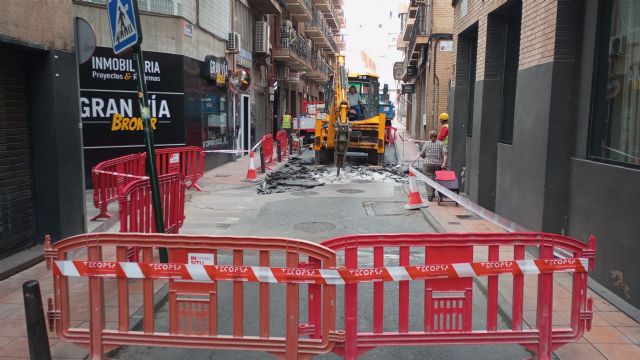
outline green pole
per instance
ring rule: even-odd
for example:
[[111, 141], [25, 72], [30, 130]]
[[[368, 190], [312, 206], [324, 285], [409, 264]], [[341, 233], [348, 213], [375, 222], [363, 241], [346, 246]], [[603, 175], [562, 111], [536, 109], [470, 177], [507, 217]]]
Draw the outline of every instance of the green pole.
[[[164, 233], [165, 231], [160, 193], [156, 168], [155, 157], [155, 148], [152, 128], [150, 118], [150, 110], [148, 106], [148, 97], [145, 78], [144, 77], [144, 64], [143, 55], [139, 45], [136, 45], [133, 50], [134, 56], [134, 62], [136, 69], [137, 77], [138, 97], [140, 108], [141, 117], [144, 125], [144, 137], [147, 155], [147, 173], [150, 179], [151, 188], [156, 230], [157, 233]], [[167, 248], [160, 248], [160, 260], [163, 264], [168, 262]]]

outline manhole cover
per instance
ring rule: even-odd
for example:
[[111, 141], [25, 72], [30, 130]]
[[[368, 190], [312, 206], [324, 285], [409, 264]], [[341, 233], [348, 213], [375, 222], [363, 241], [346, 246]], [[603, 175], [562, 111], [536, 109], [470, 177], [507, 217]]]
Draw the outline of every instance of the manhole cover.
[[347, 194], [352, 194], [363, 193], [364, 191], [365, 190], [357, 189], [340, 189], [336, 192]]
[[336, 225], [331, 223], [325, 222], [303, 222], [305, 223], [300, 223], [293, 226], [295, 230], [304, 232], [309, 233], [318, 233], [330, 231], [336, 228]]
[[290, 193], [291, 195], [296, 196], [312, 196], [317, 195], [320, 193], [313, 191], [309, 191], [304, 190], [300, 191], [295, 191]]
[[478, 215], [472, 214], [459, 214], [461, 215], [456, 215], [456, 217], [462, 220], [481, 220], [481, 219]]

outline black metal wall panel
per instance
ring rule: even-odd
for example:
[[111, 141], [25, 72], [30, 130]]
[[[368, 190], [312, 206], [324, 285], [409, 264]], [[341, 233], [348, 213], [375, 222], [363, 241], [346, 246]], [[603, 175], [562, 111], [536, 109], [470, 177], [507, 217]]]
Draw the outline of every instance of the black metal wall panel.
[[25, 76], [21, 52], [8, 47], [0, 46], [0, 259], [34, 244], [35, 232], [30, 145], [30, 134], [27, 110], [27, 96]]

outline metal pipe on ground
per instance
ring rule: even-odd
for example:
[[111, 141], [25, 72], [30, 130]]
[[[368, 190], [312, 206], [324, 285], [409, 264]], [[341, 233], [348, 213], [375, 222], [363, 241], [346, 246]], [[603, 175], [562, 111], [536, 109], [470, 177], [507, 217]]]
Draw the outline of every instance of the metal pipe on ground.
[[39, 282], [34, 280], [30, 280], [23, 283], [23, 294], [25, 310], [26, 325], [28, 338], [29, 352], [31, 360], [51, 360], [51, 356], [43, 308]]

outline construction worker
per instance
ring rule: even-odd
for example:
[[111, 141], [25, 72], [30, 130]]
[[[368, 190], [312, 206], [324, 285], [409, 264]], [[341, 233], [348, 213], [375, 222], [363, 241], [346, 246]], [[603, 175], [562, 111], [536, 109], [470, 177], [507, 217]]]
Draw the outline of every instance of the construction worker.
[[444, 112], [439, 115], [439, 118], [441, 125], [440, 131], [437, 137], [437, 140], [442, 141], [445, 147], [448, 146], [448, 122], [449, 118], [448, 113]]
[[291, 116], [288, 110], [285, 110], [285, 112], [282, 118], [282, 129], [286, 131], [289, 136], [291, 132], [292, 123], [291, 120]]

